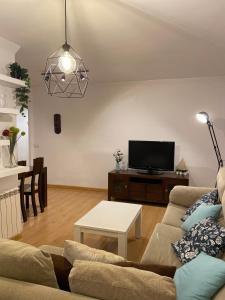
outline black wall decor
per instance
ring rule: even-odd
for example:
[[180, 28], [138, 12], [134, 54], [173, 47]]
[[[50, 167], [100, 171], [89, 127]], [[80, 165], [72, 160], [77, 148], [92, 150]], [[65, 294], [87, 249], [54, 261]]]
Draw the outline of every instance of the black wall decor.
[[54, 114], [54, 130], [56, 134], [60, 134], [61, 132], [61, 115], [59, 114]]

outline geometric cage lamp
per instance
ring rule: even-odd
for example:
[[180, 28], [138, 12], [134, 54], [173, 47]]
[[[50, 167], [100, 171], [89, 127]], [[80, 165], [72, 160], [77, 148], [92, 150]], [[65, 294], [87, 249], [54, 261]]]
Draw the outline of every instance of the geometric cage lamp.
[[200, 112], [196, 114], [196, 117], [198, 121], [204, 124], [207, 124], [209, 131], [210, 135], [213, 145], [213, 146], [216, 156], [218, 164], [218, 171], [222, 166], [223, 168], [223, 161], [221, 155], [221, 154], [217, 140], [214, 129], [212, 121], [210, 121], [209, 114], [206, 112]]
[[42, 74], [44, 77], [44, 81], [47, 88], [48, 94], [56, 96], [62, 98], [80, 98], [84, 97], [87, 87], [89, 79], [88, 78], [88, 71], [85, 66], [84, 62], [80, 56], [79, 56], [68, 42], [67, 35], [67, 0], [64, 0], [65, 4], [64, 17], [65, 23], [64, 27], [65, 31], [65, 40], [64, 44], [60, 47], [53, 53], [47, 58], [44, 72]]

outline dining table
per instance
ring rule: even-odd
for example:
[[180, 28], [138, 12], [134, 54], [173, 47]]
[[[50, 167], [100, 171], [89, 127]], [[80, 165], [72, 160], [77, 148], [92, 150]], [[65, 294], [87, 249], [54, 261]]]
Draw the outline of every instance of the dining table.
[[[24, 200], [24, 187], [25, 179], [33, 176], [33, 168], [31, 165], [29, 170], [30, 171], [28, 171], [21, 173], [18, 174], [18, 179], [20, 182], [20, 198], [21, 206], [23, 221], [25, 222], [27, 221], [27, 217], [25, 205]], [[43, 203], [45, 208], [46, 207], [47, 207], [48, 202], [47, 193], [47, 167], [43, 167], [41, 175], [41, 200]]]

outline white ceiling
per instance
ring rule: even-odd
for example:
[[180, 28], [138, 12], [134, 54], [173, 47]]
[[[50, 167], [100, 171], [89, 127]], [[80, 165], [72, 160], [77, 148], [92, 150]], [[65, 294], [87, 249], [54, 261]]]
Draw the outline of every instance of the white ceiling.
[[[100, 81], [143, 80], [148, 79], [224, 75], [225, 71], [225, 0], [220, 0], [127, 0], [68, 0], [69, 42], [83, 58], [90, 71], [91, 80]], [[59, 47], [64, 41], [63, 34], [64, 30], [63, 15], [64, 0], [0, 0], [0, 35], [21, 45], [21, 49], [18, 55], [18, 60], [28, 68], [34, 77], [39, 77], [48, 55]]]

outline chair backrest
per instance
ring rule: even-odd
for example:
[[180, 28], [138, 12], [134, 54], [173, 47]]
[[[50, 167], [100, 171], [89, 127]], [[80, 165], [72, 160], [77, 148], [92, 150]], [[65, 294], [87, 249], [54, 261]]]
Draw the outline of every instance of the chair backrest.
[[40, 173], [41, 173], [42, 170], [44, 165], [44, 159], [43, 157], [39, 157], [34, 159], [33, 160], [33, 171], [34, 175], [36, 175]]
[[34, 159], [33, 160], [33, 172], [31, 180], [31, 190], [34, 190], [35, 188], [36, 176], [37, 178], [38, 186], [40, 189], [41, 185], [41, 180], [42, 172], [44, 165], [44, 159], [43, 157], [39, 157]]
[[20, 166], [26, 166], [27, 163], [26, 160], [20, 160], [22, 161], [18, 161], [17, 164]]

